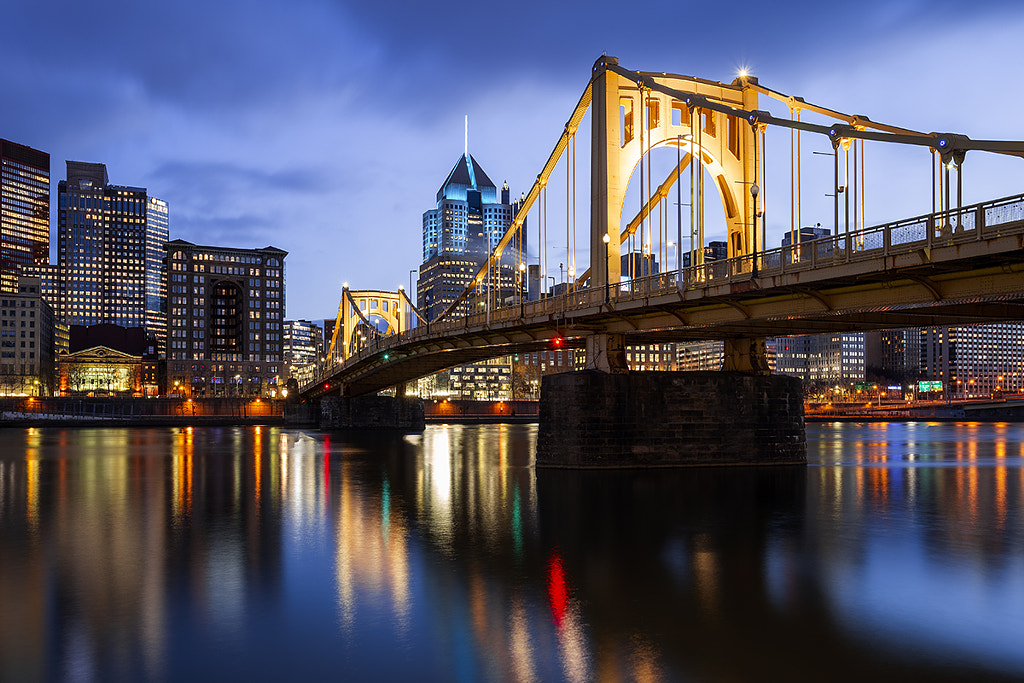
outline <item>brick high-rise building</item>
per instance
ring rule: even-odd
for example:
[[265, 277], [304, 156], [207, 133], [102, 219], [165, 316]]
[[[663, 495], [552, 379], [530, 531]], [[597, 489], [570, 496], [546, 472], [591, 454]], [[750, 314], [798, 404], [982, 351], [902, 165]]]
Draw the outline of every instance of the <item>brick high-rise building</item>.
[[200, 246], [179, 239], [166, 243], [168, 278], [168, 392], [183, 395], [210, 396], [275, 396], [284, 373], [283, 340], [285, 301], [284, 251], [271, 246], [259, 249]]

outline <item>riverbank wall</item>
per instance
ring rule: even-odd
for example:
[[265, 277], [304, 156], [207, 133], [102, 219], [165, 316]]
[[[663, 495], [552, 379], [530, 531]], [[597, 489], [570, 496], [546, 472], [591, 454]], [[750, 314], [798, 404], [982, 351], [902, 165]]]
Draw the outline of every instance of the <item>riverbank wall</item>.
[[114, 398], [6, 397], [0, 399], [0, 427], [47, 426], [89, 427], [100, 426], [191, 426], [266, 425], [316, 426], [317, 418], [312, 406], [264, 399], [220, 398]]

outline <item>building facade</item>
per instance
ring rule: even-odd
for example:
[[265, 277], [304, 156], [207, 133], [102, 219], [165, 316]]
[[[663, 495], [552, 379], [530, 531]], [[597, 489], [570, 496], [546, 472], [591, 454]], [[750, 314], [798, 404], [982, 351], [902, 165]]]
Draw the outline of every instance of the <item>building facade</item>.
[[805, 381], [813, 383], [839, 383], [862, 382], [865, 378], [865, 334], [861, 332], [850, 332], [786, 337], [769, 340], [769, 346], [774, 349], [774, 373], [799, 377]]
[[678, 366], [676, 343], [653, 343], [651, 344], [637, 344], [627, 346], [626, 351], [627, 362], [630, 369], [636, 371], [675, 371]]
[[781, 247], [788, 247], [794, 244], [794, 237], [796, 244], [803, 244], [815, 240], [831, 236], [831, 229], [823, 228], [819, 225], [802, 227], [797, 231], [784, 233], [781, 243]]
[[[728, 258], [727, 246], [727, 242], [723, 241], [711, 241], [702, 249], [702, 255], [703, 263], [708, 263], [721, 260]], [[690, 252], [684, 252], [682, 257], [683, 267], [690, 267], [691, 263]], [[701, 254], [695, 254], [700, 256]]]
[[58, 355], [59, 376], [58, 393], [62, 396], [155, 396], [165, 393], [165, 378], [161, 369], [165, 366], [157, 356], [155, 341], [142, 327], [125, 327], [105, 323], [92, 326], [70, 326], [68, 349]]
[[169, 306], [167, 348], [168, 392], [180, 395], [211, 396], [277, 396], [284, 372], [285, 259], [287, 252], [271, 246], [260, 249], [244, 249], [195, 245], [182, 239], [166, 243]]
[[0, 395], [50, 396], [54, 393], [56, 378], [56, 346], [54, 337], [55, 317], [53, 310], [41, 295], [38, 278], [22, 277], [18, 279], [18, 291], [0, 293]]
[[67, 178], [58, 184], [58, 313], [68, 324], [87, 326], [106, 323], [127, 327], [142, 327], [155, 339], [161, 351], [165, 348], [166, 324], [165, 267], [163, 261], [163, 245], [168, 240], [168, 211], [166, 202], [149, 196], [145, 188], [110, 185], [105, 164], [67, 161]]
[[287, 378], [295, 378], [300, 386], [314, 379], [318, 361], [324, 356], [324, 338], [321, 326], [306, 320], [284, 321], [283, 328], [283, 346], [284, 366], [287, 370]]
[[18, 275], [23, 267], [47, 264], [49, 260], [50, 228], [50, 154], [6, 140], [0, 139], [0, 292], [18, 292]]
[[922, 380], [940, 381], [948, 398], [982, 398], [1024, 391], [1024, 323], [1008, 322], [995, 324], [947, 327], [921, 328], [910, 331], [910, 339], [917, 338], [911, 353], [916, 356], [917, 363], [914, 374]]
[[712, 340], [697, 342], [684, 342], [676, 344], [676, 366], [679, 371], [696, 371], [721, 370], [724, 362], [724, 346], [721, 341]]
[[505, 358], [453, 367], [449, 372], [449, 381], [451, 396], [462, 399], [477, 400], [507, 400], [511, 398], [512, 368]]

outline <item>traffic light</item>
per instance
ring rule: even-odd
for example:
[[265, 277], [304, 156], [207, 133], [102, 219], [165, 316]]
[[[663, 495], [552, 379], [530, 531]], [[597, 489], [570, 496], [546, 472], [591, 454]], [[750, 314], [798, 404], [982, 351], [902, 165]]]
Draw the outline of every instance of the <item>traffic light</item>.
[[387, 352], [386, 351], [383, 355], [383, 360], [387, 361], [390, 357], [390, 354]]
[[563, 348], [564, 342], [564, 338], [560, 335], [556, 334], [551, 340], [552, 348], [559, 349]]

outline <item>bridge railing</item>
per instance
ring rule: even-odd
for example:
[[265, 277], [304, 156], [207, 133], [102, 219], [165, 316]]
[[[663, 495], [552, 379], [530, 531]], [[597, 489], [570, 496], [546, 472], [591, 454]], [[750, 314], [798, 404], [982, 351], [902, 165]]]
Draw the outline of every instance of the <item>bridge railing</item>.
[[612, 289], [609, 299], [623, 300], [656, 295], [675, 290], [680, 291], [752, 279], [756, 257], [757, 277], [761, 278], [849, 263], [869, 261], [882, 257], [909, 253], [922, 249], [952, 245], [1024, 231], [1024, 195], [1011, 197], [920, 216], [857, 231], [852, 231], [760, 252], [756, 255], [747, 255], [709, 262], [675, 271], [634, 279]]

